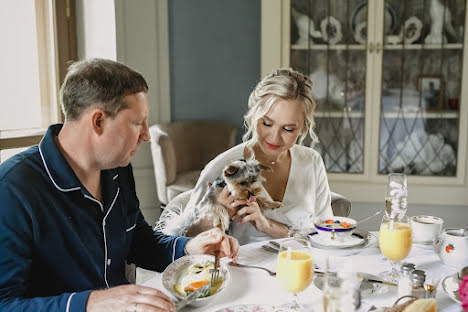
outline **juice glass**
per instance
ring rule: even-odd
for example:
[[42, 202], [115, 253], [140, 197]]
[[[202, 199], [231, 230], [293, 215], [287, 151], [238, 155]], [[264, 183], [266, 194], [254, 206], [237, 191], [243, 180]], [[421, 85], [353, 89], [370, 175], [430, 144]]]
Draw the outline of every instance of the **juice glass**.
[[278, 281], [286, 290], [294, 295], [294, 300], [281, 308], [291, 311], [302, 311], [303, 307], [298, 301], [297, 293], [301, 292], [307, 288], [312, 282], [314, 274], [314, 267], [310, 244], [308, 240], [298, 238], [285, 240], [281, 243], [277, 261], [277, 269], [276, 269]]
[[412, 244], [412, 233], [408, 216], [400, 215], [393, 218], [384, 214], [381, 224], [379, 234], [379, 246], [382, 253], [388, 260], [392, 261], [392, 270], [390, 271], [381, 273], [381, 276], [386, 279], [394, 282], [398, 280], [397, 269], [397, 264], [399, 262], [407, 257], [411, 250]]

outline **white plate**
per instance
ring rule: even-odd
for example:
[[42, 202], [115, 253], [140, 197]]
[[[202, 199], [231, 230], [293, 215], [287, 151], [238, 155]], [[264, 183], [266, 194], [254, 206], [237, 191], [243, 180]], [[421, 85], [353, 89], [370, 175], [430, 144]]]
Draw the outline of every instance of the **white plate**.
[[443, 289], [447, 294], [450, 298], [459, 303], [461, 303], [459, 299], [459, 295], [458, 291], [459, 287], [458, 282], [459, 284], [457, 272], [454, 274], [445, 277], [442, 281], [442, 287]]
[[[389, 286], [382, 284], [378, 283], [374, 283], [363, 281], [360, 287], [362, 298], [367, 297], [375, 295], [380, 295], [385, 293], [389, 290]], [[324, 287], [324, 274], [316, 274], [313, 281], [314, 285], [320, 290], [323, 291]], [[364, 278], [370, 279], [381, 280], [378, 276], [366, 273], [356, 273], [361, 275]]]
[[[214, 261], [214, 256], [208, 255], [188, 255], [180, 258], [173, 262], [164, 270], [162, 278], [163, 286], [175, 297], [179, 299], [183, 299], [186, 297], [174, 290], [174, 285], [180, 281], [181, 277], [191, 264], [207, 262], [207, 260]], [[220, 275], [223, 279], [223, 283], [216, 293], [210, 296], [203, 298], [198, 298], [188, 305], [196, 307], [201, 307], [213, 301], [221, 293], [225, 290], [231, 281], [231, 273], [229, 268], [224, 262], [220, 262]]]
[[368, 233], [363, 233], [356, 230], [347, 240], [341, 241], [326, 239], [321, 235], [316, 232], [309, 234], [309, 238], [312, 246], [313, 247], [324, 249], [338, 249], [349, 248], [353, 247], [360, 246], [366, 243], [368, 239]]
[[273, 312], [277, 311], [274, 306], [269, 305], [257, 304], [241, 304], [243, 305], [238, 305], [231, 307], [218, 310], [217, 312]]

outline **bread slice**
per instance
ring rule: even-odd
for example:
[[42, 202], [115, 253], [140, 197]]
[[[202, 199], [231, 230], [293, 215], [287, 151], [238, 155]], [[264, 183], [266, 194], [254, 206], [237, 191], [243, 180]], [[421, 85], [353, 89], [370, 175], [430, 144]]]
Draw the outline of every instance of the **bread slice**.
[[437, 307], [436, 300], [431, 298], [429, 299], [418, 299], [413, 302], [404, 309], [403, 312], [437, 312]]

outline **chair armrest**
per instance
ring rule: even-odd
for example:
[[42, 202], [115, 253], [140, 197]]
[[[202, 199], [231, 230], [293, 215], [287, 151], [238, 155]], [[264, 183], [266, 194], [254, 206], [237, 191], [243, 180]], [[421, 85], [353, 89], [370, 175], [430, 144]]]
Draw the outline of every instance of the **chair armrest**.
[[345, 217], [349, 216], [349, 215], [351, 211], [351, 203], [348, 199], [341, 195], [337, 193], [333, 192], [331, 192], [331, 203], [333, 214], [336, 216], [341, 216]]

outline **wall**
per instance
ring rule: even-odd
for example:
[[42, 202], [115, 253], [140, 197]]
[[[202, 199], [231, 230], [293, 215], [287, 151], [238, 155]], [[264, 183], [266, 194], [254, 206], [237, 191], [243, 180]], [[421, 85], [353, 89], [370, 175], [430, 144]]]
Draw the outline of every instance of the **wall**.
[[260, 0], [170, 0], [169, 5], [169, 30], [171, 81], [171, 120], [216, 120], [229, 122], [238, 126], [239, 138], [243, 131], [243, 116], [246, 112], [248, 96], [260, 78]]

